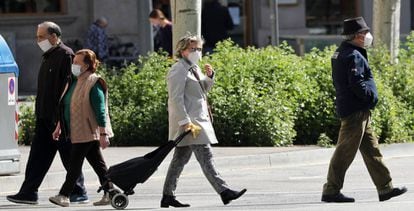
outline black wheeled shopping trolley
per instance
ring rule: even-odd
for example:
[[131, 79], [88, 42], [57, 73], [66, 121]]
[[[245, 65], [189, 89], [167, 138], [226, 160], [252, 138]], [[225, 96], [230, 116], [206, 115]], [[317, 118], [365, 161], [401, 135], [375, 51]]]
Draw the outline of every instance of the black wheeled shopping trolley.
[[134, 194], [134, 190], [133, 190], [138, 183], [143, 183], [156, 171], [158, 167], [169, 153], [185, 136], [191, 132], [191, 130], [188, 130], [179, 135], [175, 140], [171, 140], [159, 147], [153, 151], [143, 156], [134, 158], [110, 167], [106, 175], [107, 180], [104, 183], [98, 190], [99, 193], [107, 183], [111, 182], [118, 187], [123, 191], [123, 193], [119, 190], [115, 188], [108, 191], [111, 202], [112, 207], [116, 209], [125, 209], [128, 205], [129, 201], [128, 196]]

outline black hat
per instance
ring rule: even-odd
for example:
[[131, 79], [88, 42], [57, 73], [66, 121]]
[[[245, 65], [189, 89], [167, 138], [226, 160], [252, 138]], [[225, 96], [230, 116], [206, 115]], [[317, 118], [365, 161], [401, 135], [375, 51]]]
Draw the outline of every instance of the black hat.
[[343, 31], [342, 35], [348, 35], [353, 34], [364, 31], [369, 30], [370, 30], [363, 18], [364, 17], [355, 17], [357, 18], [352, 18], [344, 20]]

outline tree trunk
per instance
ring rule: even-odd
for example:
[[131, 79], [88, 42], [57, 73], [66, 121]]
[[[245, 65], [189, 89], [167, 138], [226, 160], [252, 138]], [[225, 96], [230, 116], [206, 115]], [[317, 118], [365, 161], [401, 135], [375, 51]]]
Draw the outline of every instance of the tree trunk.
[[201, 36], [201, 0], [171, 0], [172, 19], [173, 23], [173, 53], [175, 53], [175, 47], [178, 40], [188, 32], [194, 35]]
[[385, 44], [390, 51], [391, 55], [391, 62], [395, 63], [398, 62], [397, 57], [398, 57], [400, 34], [400, 10], [401, 0], [374, 0], [373, 13], [373, 26], [374, 44], [377, 45]]

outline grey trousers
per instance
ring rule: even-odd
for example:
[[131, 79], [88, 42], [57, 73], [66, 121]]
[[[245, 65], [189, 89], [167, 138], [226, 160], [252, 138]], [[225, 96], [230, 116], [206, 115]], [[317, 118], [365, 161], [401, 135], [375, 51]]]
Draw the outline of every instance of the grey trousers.
[[382, 161], [382, 155], [379, 149], [378, 141], [374, 134], [370, 123], [371, 119], [371, 115], [370, 111], [360, 111], [341, 119], [341, 127], [339, 133], [338, 142], [334, 153], [331, 159], [327, 179], [327, 183], [324, 184], [323, 191], [324, 195], [338, 194], [343, 186], [345, 174], [348, 168], [354, 159], [358, 149], [361, 152], [363, 160], [374, 183], [379, 194], [383, 194], [391, 191], [393, 187], [389, 170]]
[[180, 174], [182, 173], [184, 166], [188, 163], [193, 151], [202, 169], [204, 174], [217, 193], [220, 193], [229, 188], [228, 186], [217, 171], [215, 167], [212, 155], [211, 145], [205, 145], [192, 145], [180, 147], [176, 147], [174, 153], [173, 157], [168, 170], [164, 185], [163, 192], [164, 195], [174, 196]]

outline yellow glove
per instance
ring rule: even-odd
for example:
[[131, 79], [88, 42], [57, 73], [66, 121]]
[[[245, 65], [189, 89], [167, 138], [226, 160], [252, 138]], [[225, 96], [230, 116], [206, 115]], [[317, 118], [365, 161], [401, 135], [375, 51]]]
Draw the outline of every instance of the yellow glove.
[[186, 131], [192, 130], [191, 131], [192, 135], [194, 139], [198, 136], [201, 130], [201, 127], [196, 125], [192, 123], [189, 123], [185, 130]]

